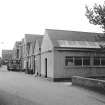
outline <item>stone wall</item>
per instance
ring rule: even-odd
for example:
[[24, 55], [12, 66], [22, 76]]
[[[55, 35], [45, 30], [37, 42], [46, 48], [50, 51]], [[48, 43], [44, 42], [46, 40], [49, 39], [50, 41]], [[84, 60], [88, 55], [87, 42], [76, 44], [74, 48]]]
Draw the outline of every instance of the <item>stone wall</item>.
[[100, 80], [96, 79], [86, 78], [78, 76], [73, 76], [72, 79], [72, 85], [82, 86], [83, 87], [95, 90], [101, 92], [105, 92], [105, 80]]

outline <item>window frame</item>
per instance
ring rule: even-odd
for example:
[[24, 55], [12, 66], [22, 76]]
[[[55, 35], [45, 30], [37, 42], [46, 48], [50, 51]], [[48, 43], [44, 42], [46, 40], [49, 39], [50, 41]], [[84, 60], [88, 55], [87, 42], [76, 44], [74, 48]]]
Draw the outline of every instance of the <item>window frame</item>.
[[[80, 56], [75, 56], [74, 59], [74, 66], [82, 66], [82, 57]], [[81, 60], [81, 64], [80, 62]], [[76, 65], [76, 63], [77, 63], [77, 64]], [[79, 63], [80, 63], [80, 64], [79, 65]]]
[[105, 62], [105, 56], [103, 57], [101, 57], [101, 65], [104, 66], [105, 66], [105, 63], [103, 65], [102, 62], [103, 60]]
[[[90, 67], [94, 66], [93, 67], [99, 66], [101, 67], [105, 66], [105, 56], [93, 56], [93, 60], [91, 56], [65, 56], [65, 65], [63, 66], [68, 67], [81, 67], [92, 66]], [[81, 60], [81, 64], [80, 62]], [[71, 61], [71, 65], [70, 63]], [[78, 63], [79, 61], [79, 65]], [[76, 60], [77, 60], [77, 61], [76, 62]], [[96, 60], [96, 61], [95, 62], [95, 60]], [[86, 62], [87, 62], [87, 63], [86, 64]]]
[[[74, 63], [74, 59], [73, 56], [65, 56], [65, 66], [69, 67], [67, 66], [72, 66], [74, 65], [73, 61]], [[71, 65], [69, 63], [69, 61], [71, 61]]]
[[[86, 66], [91, 66], [91, 60], [90, 56], [83, 56], [82, 62], [83, 64], [81, 65]], [[87, 61], [88, 63], [89, 64], [86, 63]], [[85, 63], [87, 64], [84, 64]]]
[[100, 59], [100, 57], [98, 56], [94, 56], [93, 59], [93, 65], [95, 66], [99, 66], [101, 64]]
[[[71, 67], [69, 66], [74, 67], [82, 67], [91, 66], [91, 60], [90, 56], [65, 56], [65, 67]], [[89, 63], [83, 63], [87, 61]], [[68, 63], [71, 62], [71, 64]]]

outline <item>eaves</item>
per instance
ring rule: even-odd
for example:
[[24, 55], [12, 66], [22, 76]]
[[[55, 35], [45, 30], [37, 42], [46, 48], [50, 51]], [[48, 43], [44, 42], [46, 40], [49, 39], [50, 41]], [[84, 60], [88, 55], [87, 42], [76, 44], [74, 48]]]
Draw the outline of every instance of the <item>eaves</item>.
[[105, 54], [105, 49], [99, 48], [75, 48], [63, 47], [54, 47], [54, 51], [70, 51], [83, 52], [104, 52]]

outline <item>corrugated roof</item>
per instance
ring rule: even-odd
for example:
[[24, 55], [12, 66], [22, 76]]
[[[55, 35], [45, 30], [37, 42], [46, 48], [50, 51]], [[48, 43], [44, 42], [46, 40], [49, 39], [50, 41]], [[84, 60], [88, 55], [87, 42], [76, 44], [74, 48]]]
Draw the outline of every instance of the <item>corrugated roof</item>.
[[59, 47], [64, 47], [77, 48], [101, 48], [101, 46], [99, 45], [101, 45], [105, 44], [105, 43], [96, 42], [82, 41], [72, 41], [62, 40], [58, 40]]
[[[84, 48], [88, 47], [86, 48], [91, 47], [89, 48], [97, 47], [98, 48], [99, 47], [96, 42], [98, 41], [96, 41], [97, 39], [97, 35], [101, 34], [100, 35], [103, 33], [97, 33], [85, 32], [73, 31], [59, 30], [50, 29], [46, 29], [45, 34], [49, 35], [50, 38], [54, 46], [55, 47], [59, 47], [63, 46], [68, 47], [72, 46], [73, 47], [74, 46], [75, 47], [79, 46], [77, 47], [82, 47], [82, 49], [84, 45]], [[91, 44], [94, 44], [95, 45], [90, 45]], [[62, 41], [63, 42], [60, 41], [61, 39]], [[91, 42], [93, 42], [95, 43], [92, 43]], [[89, 43], [89, 42], [91, 43], [90, 44]], [[85, 46], [86, 43], [86, 47]], [[75, 43], [77, 44], [74, 44]]]

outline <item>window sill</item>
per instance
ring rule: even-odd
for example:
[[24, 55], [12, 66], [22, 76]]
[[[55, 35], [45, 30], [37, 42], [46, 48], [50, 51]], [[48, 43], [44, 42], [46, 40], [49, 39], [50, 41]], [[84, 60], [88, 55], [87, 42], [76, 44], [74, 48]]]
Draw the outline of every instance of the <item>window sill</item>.
[[66, 67], [65, 65], [64, 69], [75, 68], [103, 68], [104, 67], [105, 69], [105, 66], [68, 66]]

